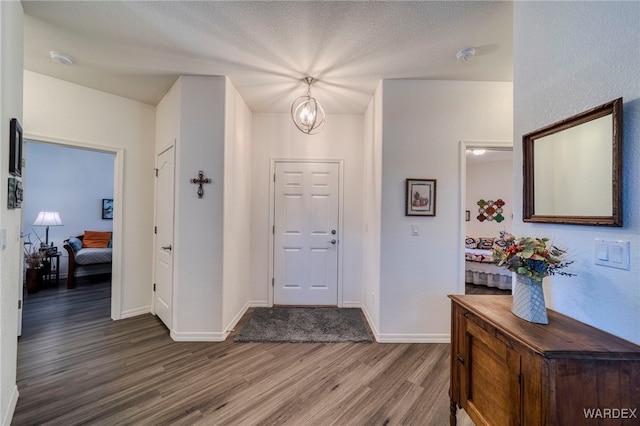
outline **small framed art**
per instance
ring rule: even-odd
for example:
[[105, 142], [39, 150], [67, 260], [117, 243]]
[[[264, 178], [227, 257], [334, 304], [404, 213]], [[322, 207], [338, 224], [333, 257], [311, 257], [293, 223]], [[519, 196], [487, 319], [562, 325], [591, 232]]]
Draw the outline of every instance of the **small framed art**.
[[436, 179], [406, 179], [406, 190], [405, 213], [406, 216], [436, 216]]
[[9, 173], [14, 176], [21, 176], [22, 162], [22, 144], [23, 140], [22, 135], [22, 129], [19, 122], [15, 117], [10, 120], [10, 139], [9, 162]]
[[102, 199], [102, 219], [113, 219], [113, 199]]
[[12, 177], [8, 178], [8, 203], [7, 205], [8, 209], [20, 208], [23, 200], [23, 195], [22, 182]]

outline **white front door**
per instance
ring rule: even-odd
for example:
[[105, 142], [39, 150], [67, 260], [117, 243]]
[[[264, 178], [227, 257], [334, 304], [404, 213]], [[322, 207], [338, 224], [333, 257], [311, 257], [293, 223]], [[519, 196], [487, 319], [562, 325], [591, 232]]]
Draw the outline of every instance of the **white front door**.
[[173, 293], [173, 241], [174, 219], [174, 147], [171, 147], [157, 156], [156, 209], [156, 236], [154, 246], [155, 257], [154, 272], [155, 281], [154, 304], [154, 312], [171, 331], [173, 315], [172, 299]]
[[287, 162], [277, 162], [275, 166], [274, 235], [274, 304], [287, 305], [337, 305], [338, 299], [339, 189], [339, 163]]

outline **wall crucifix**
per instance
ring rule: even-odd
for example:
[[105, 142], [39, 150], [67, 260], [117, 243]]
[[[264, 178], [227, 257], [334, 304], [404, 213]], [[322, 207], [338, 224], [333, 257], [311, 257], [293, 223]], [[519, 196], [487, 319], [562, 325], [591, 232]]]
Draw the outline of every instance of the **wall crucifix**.
[[203, 184], [207, 183], [207, 184], [211, 183], [211, 179], [210, 178], [206, 178], [204, 177], [204, 173], [201, 169], [198, 173], [198, 174], [197, 178], [193, 178], [189, 181], [194, 184], [197, 184], [198, 186], [197, 192], [198, 198], [203, 198], [204, 192], [203, 188]]

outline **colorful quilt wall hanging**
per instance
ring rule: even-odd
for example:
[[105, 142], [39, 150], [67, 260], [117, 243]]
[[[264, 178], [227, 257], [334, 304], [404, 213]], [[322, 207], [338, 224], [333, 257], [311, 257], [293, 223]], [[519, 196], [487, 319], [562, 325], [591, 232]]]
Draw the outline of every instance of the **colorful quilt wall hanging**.
[[505, 218], [502, 214], [505, 203], [502, 199], [492, 200], [486, 200], [480, 199], [476, 204], [479, 206], [477, 220], [481, 222], [488, 221], [495, 221], [499, 223], [503, 221]]

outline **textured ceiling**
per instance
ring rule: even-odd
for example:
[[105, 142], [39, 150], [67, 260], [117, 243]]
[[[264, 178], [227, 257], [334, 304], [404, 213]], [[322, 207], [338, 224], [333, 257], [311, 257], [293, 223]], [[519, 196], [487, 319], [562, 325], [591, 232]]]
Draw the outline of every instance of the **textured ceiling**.
[[[304, 76], [309, 75], [319, 80], [312, 87], [312, 93], [323, 105], [326, 113], [363, 113], [380, 79], [438, 79], [492, 81], [512, 81], [512, 3], [494, 1], [342, 2], [298, 1], [276, 2], [230, 1], [225, 2], [153, 1], [22, 1], [25, 12], [25, 69], [154, 105], [158, 103], [179, 75], [227, 75], [253, 112], [287, 112], [294, 98], [305, 93]], [[66, 52], [75, 58], [75, 65], [67, 66], [51, 61], [48, 54], [53, 50]], [[456, 60], [456, 51], [473, 46], [478, 54], [466, 63]]]

